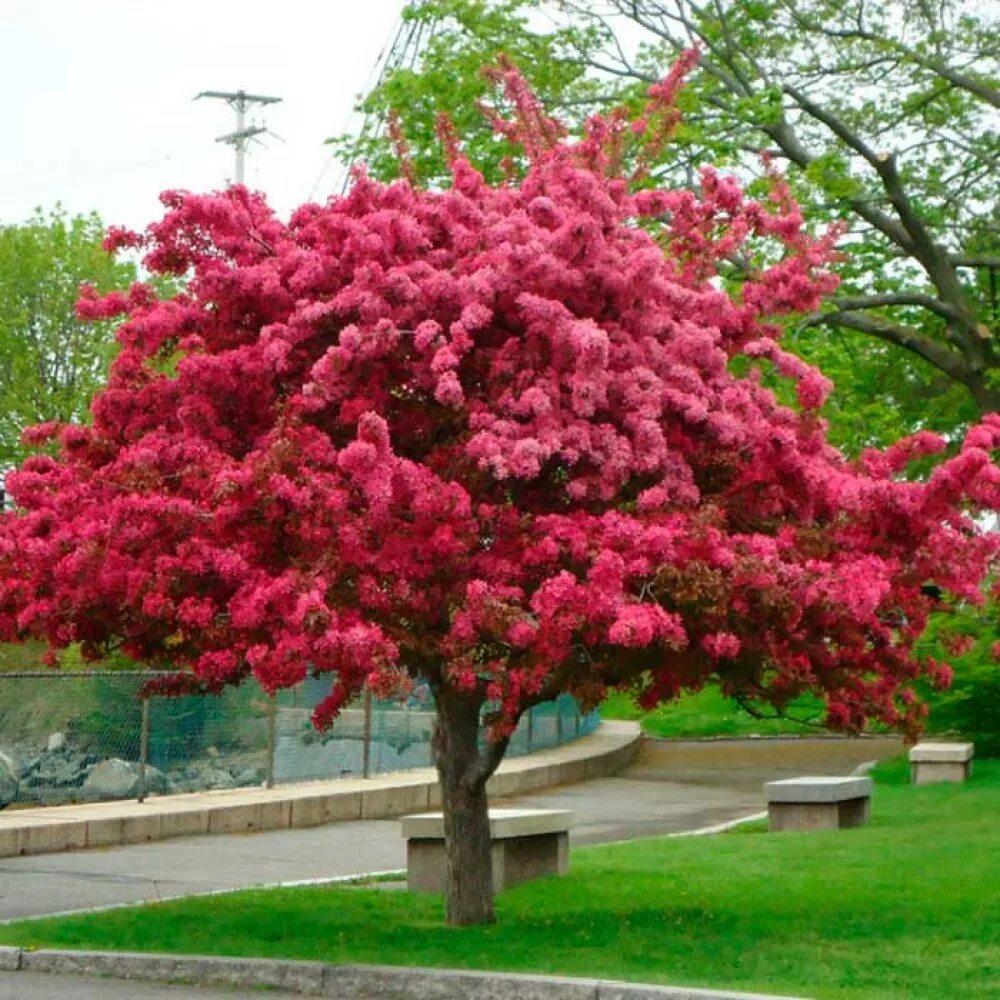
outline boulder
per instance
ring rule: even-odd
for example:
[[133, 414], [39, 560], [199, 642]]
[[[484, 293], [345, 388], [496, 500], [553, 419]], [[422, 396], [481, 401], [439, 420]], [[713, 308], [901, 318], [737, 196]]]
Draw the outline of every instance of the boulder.
[[230, 789], [236, 787], [236, 783], [231, 773], [223, 769], [206, 766], [201, 769], [198, 776], [198, 783], [201, 788], [212, 790]]
[[66, 745], [66, 734], [60, 731], [56, 731], [49, 735], [46, 746], [47, 752], [51, 753], [59, 751], [64, 749]]
[[[139, 792], [139, 764], [111, 757], [91, 767], [82, 787], [100, 798], [114, 799], [135, 798]], [[166, 779], [163, 773], [154, 767], [146, 766], [146, 791], [151, 794], [160, 793], [166, 790]]]
[[82, 786], [87, 774], [87, 766], [84, 756], [66, 749], [50, 753], [46, 753], [27, 764], [22, 774], [22, 785], [31, 788], [74, 788]]
[[17, 766], [13, 759], [0, 751], [0, 808], [4, 808], [17, 798], [19, 783], [19, 775]]

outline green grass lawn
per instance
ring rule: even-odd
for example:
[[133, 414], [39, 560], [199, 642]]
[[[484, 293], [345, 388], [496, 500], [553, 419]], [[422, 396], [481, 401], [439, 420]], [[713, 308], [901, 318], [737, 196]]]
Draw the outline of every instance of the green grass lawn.
[[[637, 706], [628, 693], [614, 691], [601, 707], [602, 718], [639, 720], [643, 731], [651, 736], [685, 738], [716, 736], [735, 736], [797, 734], [813, 734], [823, 731], [814, 725], [805, 725], [789, 719], [759, 719], [752, 716], [731, 699], [724, 697], [716, 686], [709, 686], [699, 692], [684, 695], [677, 700], [648, 712]], [[821, 725], [824, 711], [821, 701], [813, 698], [802, 698], [789, 710], [789, 714]]]
[[905, 764], [891, 763], [878, 769], [871, 826], [842, 832], [770, 835], [758, 827], [713, 837], [658, 839], [574, 850], [570, 876], [524, 884], [500, 896], [496, 927], [456, 929], [443, 926], [441, 899], [370, 888], [329, 887], [250, 892], [0, 927], [0, 942], [20, 945], [260, 956], [527, 971], [755, 990], [822, 998], [1000, 998], [1000, 761], [979, 761], [971, 784], [914, 788], [906, 784]]

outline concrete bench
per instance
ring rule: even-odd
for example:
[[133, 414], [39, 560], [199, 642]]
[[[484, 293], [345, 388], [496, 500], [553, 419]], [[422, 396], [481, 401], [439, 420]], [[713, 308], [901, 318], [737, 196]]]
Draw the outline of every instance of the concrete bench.
[[[534, 878], [552, 874], [565, 874], [568, 870], [568, 833], [573, 817], [572, 812], [564, 810], [491, 809], [489, 813], [492, 848], [493, 883], [496, 892]], [[446, 863], [443, 813], [438, 812], [405, 816], [402, 820], [402, 835], [407, 841], [408, 888], [412, 892], [444, 893], [446, 886]]]
[[764, 787], [768, 808], [770, 831], [838, 829], [859, 826], [868, 822], [872, 780], [866, 777], [802, 777], [766, 783]]
[[919, 785], [940, 782], [960, 783], [966, 781], [971, 774], [974, 745], [970, 743], [947, 743], [925, 742], [915, 745], [909, 752], [912, 783]]

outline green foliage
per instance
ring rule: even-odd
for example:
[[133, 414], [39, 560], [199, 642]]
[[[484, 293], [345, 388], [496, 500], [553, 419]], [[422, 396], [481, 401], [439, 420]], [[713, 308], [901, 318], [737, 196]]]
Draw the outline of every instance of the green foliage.
[[854, 458], [865, 448], [882, 447], [920, 429], [935, 431], [952, 439], [963, 428], [974, 422], [978, 414], [975, 402], [963, 386], [939, 372], [921, 358], [848, 328], [804, 328], [793, 325], [783, 341], [785, 347], [822, 370], [835, 386], [822, 412], [830, 427], [829, 441]]
[[[904, 754], [881, 761], [869, 772], [869, 776], [874, 780], [877, 786], [904, 786], [909, 785], [911, 781], [909, 758]], [[988, 773], [993, 773], [992, 765]]]
[[812, 698], [802, 699], [788, 708], [789, 718], [758, 718], [750, 714], [734, 700], [727, 698], [714, 686], [696, 693], [684, 695], [674, 701], [647, 712], [639, 708], [627, 692], [613, 692], [601, 706], [602, 718], [639, 720], [644, 733], [655, 737], [688, 738], [815, 733], [822, 724], [824, 713], [821, 703]]
[[[935, 616], [922, 640], [922, 653], [948, 662], [955, 672], [951, 688], [944, 692], [924, 691], [931, 708], [927, 731], [961, 737], [975, 743], [977, 756], [1000, 757], [1000, 671], [993, 650], [1000, 637], [997, 619], [997, 606], [993, 602], [986, 609], [964, 606], [952, 614]], [[949, 654], [949, 649], [956, 637], [965, 635], [974, 639], [971, 648], [958, 655]]]
[[25, 427], [45, 421], [85, 421], [91, 396], [102, 383], [115, 348], [111, 324], [84, 323], [76, 319], [74, 307], [80, 285], [87, 281], [103, 292], [126, 287], [136, 277], [133, 265], [114, 261], [102, 248], [103, 226], [97, 215], [69, 217], [59, 208], [46, 215], [39, 211], [22, 225], [0, 225], [0, 452], [0, 472], [25, 456], [18, 438]]
[[736, 835], [659, 839], [573, 850], [570, 875], [522, 884], [498, 897], [499, 924], [458, 929], [442, 926], [440, 898], [359, 887], [263, 890], [1, 926], [0, 942], [32, 947], [79, 948], [312, 959], [340, 964], [365, 962], [574, 975], [828, 998], [933, 1000], [1000, 997], [1000, 853], [996, 849], [996, 817], [1000, 811], [1000, 762], [982, 762], [967, 786], [914, 786], [878, 780], [873, 799], [872, 825], [854, 830], [772, 835], [758, 829]]
[[[490, 131], [476, 104], [497, 99], [479, 70], [503, 51], [517, 63], [550, 110], [575, 129], [595, 107], [638, 106], [649, 83], [662, 77], [681, 48], [698, 43], [704, 54], [679, 102], [684, 121], [652, 173], [682, 186], [694, 184], [700, 164], [732, 169], [751, 184], [762, 175], [758, 150], [771, 150], [812, 222], [845, 224], [841, 293], [822, 317], [806, 317], [789, 331], [788, 346], [832, 377], [837, 387], [827, 410], [834, 442], [852, 455], [924, 428], [956, 435], [986, 410], [1000, 407], [1000, 356], [989, 336], [999, 334], [996, 281], [985, 267], [956, 267], [949, 256], [1000, 261], [996, 172], [1000, 146], [995, 125], [996, 53], [989, 13], [966, 0], [917, 5], [901, 0], [876, 5], [859, 0], [724, 0], [710, 5], [687, 0], [654, 0], [648, 3], [521, 0], [413, 0], [404, 16], [433, 35], [414, 66], [394, 72], [363, 100], [372, 127], [359, 137], [338, 136], [334, 146], [345, 159], [368, 161], [377, 177], [394, 177], [400, 168], [378, 126], [392, 107], [399, 112], [419, 178], [432, 185], [448, 180], [433, 124], [439, 111], [449, 114], [471, 160], [493, 180], [512, 149]], [[877, 156], [893, 153], [899, 189], [890, 193]], [[932, 247], [915, 252], [916, 235]], [[839, 303], [860, 300], [866, 305], [839, 308]], [[739, 282], [738, 267], [726, 279]]]
[[329, 140], [336, 154], [350, 162], [364, 162], [373, 175], [384, 180], [399, 176], [400, 164], [384, 126], [390, 112], [400, 115], [417, 176], [430, 185], [442, 183], [449, 175], [437, 134], [437, 116], [447, 112], [463, 145], [492, 183], [503, 177], [503, 159], [518, 156], [520, 151], [495, 132], [479, 110], [479, 103], [495, 104], [495, 89], [480, 71], [504, 53], [520, 67], [550, 113], [579, 119], [588, 107], [593, 108], [601, 88], [575, 56], [575, 44], [590, 34], [570, 26], [547, 32], [532, 0], [426, 0], [406, 6], [403, 17], [408, 23], [436, 29], [422, 53], [419, 68], [401, 68], [363, 99], [358, 110], [366, 115], [371, 126], [360, 134], [339, 136]]

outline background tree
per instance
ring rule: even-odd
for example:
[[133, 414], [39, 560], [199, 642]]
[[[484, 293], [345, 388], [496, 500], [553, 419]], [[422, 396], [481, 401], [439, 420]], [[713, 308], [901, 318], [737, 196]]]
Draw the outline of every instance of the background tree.
[[[549, 3], [513, 0], [498, 6], [474, 0], [414, 0], [405, 16], [435, 23], [436, 31], [417, 68], [398, 71], [364, 101], [369, 110], [407, 109], [407, 131], [416, 164], [430, 180], [443, 174], [433, 140], [433, 116], [444, 105], [477, 161], [494, 165], [509, 151], [476, 118], [475, 102], [488, 85], [476, 72], [502, 49], [513, 56], [545, 101], [570, 120], [581, 121], [596, 106], [637, 100], [683, 49], [696, 44], [703, 54], [682, 102], [685, 120], [653, 171], [658, 178], [688, 185], [702, 162], [732, 167], [745, 176], [760, 172], [758, 151], [767, 150], [790, 179], [811, 220], [842, 219], [850, 253], [839, 269], [844, 284], [819, 312], [796, 322], [787, 343], [792, 350], [841, 374], [831, 413], [835, 439], [853, 451], [922, 427], [951, 432], [999, 406], [996, 270], [1000, 268], [995, 177], [1000, 160], [997, 26], [987, 7], [958, 0], [897, 0], [875, 4], [860, 0], [626, 0]], [[377, 153], [378, 142], [369, 134], [360, 149], [366, 157]], [[392, 173], [391, 160], [373, 155], [377, 171]], [[729, 271], [737, 281], [745, 263], [733, 258]]]
[[102, 248], [104, 226], [96, 214], [69, 217], [59, 208], [45, 215], [39, 211], [23, 225], [0, 225], [0, 473], [25, 456], [19, 437], [26, 427], [48, 420], [68, 422], [85, 420], [91, 396], [106, 380], [109, 362], [116, 348], [112, 324], [81, 321], [73, 309], [82, 283], [90, 283], [103, 293], [127, 284], [136, 276], [133, 265], [115, 260]]
[[[83, 301], [80, 310], [101, 319], [122, 317], [110, 383], [93, 404], [93, 425], [41, 426], [32, 439], [57, 441], [58, 453], [31, 457], [10, 480], [18, 510], [0, 519], [0, 639], [45, 638], [55, 650], [77, 641], [88, 658], [115, 644], [136, 659], [185, 667], [164, 690], [216, 690], [254, 674], [268, 690], [301, 682], [308, 672], [336, 675], [314, 718], [322, 726], [364, 688], [388, 692], [424, 679], [436, 698], [434, 750], [445, 817], [448, 920], [459, 925], [494, 919], [486, 786], [523, 711], [568, 690], [590, 707], [614, 687], [632, 687], [647, 706], [713, 682], [732, 695], [779, 707], [806, 691], [822, 697], [829, 727], [856, 731], [872, 718], [914, 734], [923, 718], [914, 681], [948, 684], [948, 667], [914, 654], [932, 604], [923, 587], [932, 579], [943, 600], [977, 601], [999, 542], [978, 528], [975, 513], [1000, 501], [1000, 470], [990, 460], [1000, 441], [1000, 417], [990, 416], [921, 484], [898, 479], [908, 462], [946, 446], [928, 432], [851, 464], [827, 443], [819, 413], [829, 381], [779, 346], [775, 316], [814, 311], [837, 283], [828, 270], [834, 234], [811, 238], [785, 185], [775, 177], [766, 203], [746, 197], [735, 180], [705, 169], [698, 192], [646, 186], [642, 173], [678, 121], [674, 99], [690, 57], [683, 57], [633, 124], [624, 113], [591, 120], [583, 140], [570, 143], [511, 67], [496, 71], [515, 116], [493, 122], [531, 163], [522, 181], [491, 186], [460, 154], [443, 126], [454, 182], [442, 192], [357, 178], [348, 196], [300, 208], [286, 225], [242, 186], [214, 196], [167, 193], [168, 214], [142, 237], [118, 233], [116, 243], [146, 246], [150, 272], [189, 278], [185, 291], [168, 300], [146, 285]], [[733, 255], [754, 263], [736, 298], [715, 285], [719, 271]], [[795, 383], [794, 409], [760, 383], [765, 368]]]

